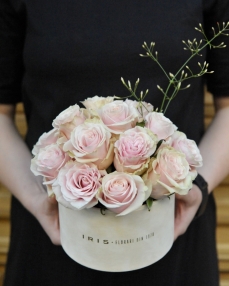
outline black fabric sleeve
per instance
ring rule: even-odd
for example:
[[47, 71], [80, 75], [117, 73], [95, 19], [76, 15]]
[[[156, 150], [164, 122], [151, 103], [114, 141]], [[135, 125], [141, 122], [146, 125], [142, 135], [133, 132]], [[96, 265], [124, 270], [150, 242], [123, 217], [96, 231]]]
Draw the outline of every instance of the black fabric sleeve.
[[[207, 61], [209, 64], [209, 71], [214, 71], [214, 74], [207, 74], [206, 78], [207, 86], [208, 90], [216, 97], [225, 96], [229, 96], [229, 36], [220, 35], [216, 40], [212, 41], [214, 45], [218, 45], [223, 42], [228, 47], [224, 48], [208, 49], [207, 54]], [[217, 22], [222, 27], [224, 21], [225, 23], [229, 22], [229, 0], [215, 0], [211, 7], [206, 7], [204, 18], [205, 26], [204, 28], [209, 39], [213, 37], [213, 32], [212, 28], [213, 26], [217, 32], [218, 30]], [[225, 32], [229, 35], [229, 30]]]
[[0, 0], [0, 103], [9, 104], [14, 104], [21, 101], [21, 83], [23, 75], [23, 50], [25, 30], [25, 15], [23, 11], [22, 7], [17, 11], [14, 9], [9, 0]]

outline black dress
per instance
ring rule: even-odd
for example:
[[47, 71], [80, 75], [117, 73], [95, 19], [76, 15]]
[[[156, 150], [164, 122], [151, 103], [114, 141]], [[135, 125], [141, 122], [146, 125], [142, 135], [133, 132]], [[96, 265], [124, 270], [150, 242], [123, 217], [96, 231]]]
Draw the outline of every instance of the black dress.
[[[139, 76], [140, 80], [140, 90], [149, 88], [150, 92], [146, 101], [152, 102], [155, 107], [160, 107], [161, 95], [155, 85], [165, 86], [167, 81], [164, 75], [154, 62], [147, 58], [138, 57], [143, 51], [141, 46], [144, 41], [148, 42], [155, 41], [160, 61], [167, 71], [175, 73], [188, 57], [189, 53], [183, 50], [182, 40], [201, 38], [201, 34], [194, 29], [199, 23], [203, 24], [208, 35], [217, 22], [229, 21], [229, 0], [166, 0], [162, 1], [154, 0], [119, 0], [113, 1], [95, 0], [54, 0], [0, 0], [0, 102], [12, 104], [20, 101], [24, 102], [28, 126], [26, 142], [31, 149], [42, 133], [51, 129], [52, 120], [65, 108], [93, 95], [106, 96], [124, 96], [128, 93], [119, 80], [121, 76], [134, 82]], [[169, 253], [158, 262], [141, 270], [122, 273], [107, 273], [88, 269], [71, 260], [64, 252], [60, 246], [53, 245], [34, 217], [27, 212], [15, 198], [12, 199], [11, 217], [12, 221], [11, 240], [4, 286], [91, 285], [131, 285], [202, 286], [218, 286], [218, 273], [215, 237], [216, 220], [214, 199], [211, 194], [205, 214], [192, 222], [187, 232], [177, 239]], [[206, 58], [215, 74], [204, 79], [200, 78], [191, 81], [191, 87], [180, 93], [170, 106], [166, 115], [189, 137], [198, 143], [203, 133], [203, 84], [206, 79], [208, 87], [216, 96], [229, 95], [229, 49], [203, 51], [203, 56], [190, 62], [190, 67], [194, 70], [198, 70], [197, 61], [203, 62]], [[228, 41], [225, 37], [219, 41]]]

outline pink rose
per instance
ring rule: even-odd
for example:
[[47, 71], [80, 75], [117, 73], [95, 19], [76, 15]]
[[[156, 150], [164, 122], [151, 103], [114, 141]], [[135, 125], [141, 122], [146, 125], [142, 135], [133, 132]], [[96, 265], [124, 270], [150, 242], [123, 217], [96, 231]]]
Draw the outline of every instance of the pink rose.
[[77, 162], [69, 161], [60, 171], [58, 175], [57, 179], [53, 185], [53, 190], [56, 196], [57, 200], [65, 205], [65, 206], [79, 209], [90, 208], [94, 206], [98, 203], [96, 196], [98, 190], [101, 186], [101, 177], [107, 173], [104, 171], [99, 171], [95, 165], [91, 163], [87, 164], [82, 164]]
[[148, 187], [148, 188], [152, 190], [151, 196], [156, 199], [158, 199], [165, 195], [176, 193], [182, 195], [186, 195], [192, 186], [192, 181], [195, 177], [197, 175], [190, 171], [190, 168], [184, 154], [178, 151], [171, 147], [165, 146], [158, 151], [157, 157], [152, 159], [152, 163], [151, 167], [143, 177], [143, 179]]
[[34, 156], [38, 154], [39, 150], [46, 147], [46, 146], [57, 142], [59, 133], [59, 131], [55, 128], [53, 129], [46, 133], [46, 132], [41, 135], [38, 141], [34, 147], [32, 151], [32, 153]]
[[163, 115], [163, 113], [156, 112], [152, 112], [145, 116], [146, 123], [146, 127], [150, 129], [151, 131], [157, 135], [159, 140], [168, 138], [170, 136], [177, 130], [177, 127], [167, 118]]
[[143, 101], [140, 105], [140, 102], [132, 100], [126, 99], [125, 101], [129, 106], [133, 106], [138, 112], [138, 122], [143, 122], [141, 121], [145, 120], [146, 115], [154, 110], [154, 108], [150, 103], [144, 102]]
[[138, 118], [138, 113], [135, 107], [132, 106], [120, 100], [119, 100], [112, 102], [103, 106], [102, 108], [98, 110], [98, 113], [100, 117], [103, 122], [111, 132], [115, 134], [119, 134], [135, 126]]
[[140, 173], [136, 173], [139, 175], [143, 173], [147, 167], [147, 162], [154, 153], [156, 149], [157, 143], [157, 137], [148, 129], [137, 126], [137, 127], [128, 130], [121, 134], [119, 138], [115, 143], [115, 150], [114, 165], [117, 171], [123, 172], [127, 172], [131, 173], [135, 172], [141, 168], [142, 169]]
[[103, 97], [95, 96], [91, 98], [87, 98], [86, 100], [81, 102], [84, 106], [88, 109], [96, 110], [99, 109], [106, 104], [114, 101], [114, 97]]
[[56, 144], [52, 144], [45, 147], [46, 148], [39, 149], [39, 151], [36, 155], [31, 161], [31, 170], [36, 176], [40, 175], [45, 177], [45, 181], [50, 184], [56, 178], [61, 167], [69, 160], [70, 160], [69, 156]]
[[113, 151], [114, 147], [110, 132], [105, 128], [103, 124], [94, 120], [88, 121], [78, 126], [72, 131], [70, 140], [65, 143], [63, 147], [64, 151], [69, 151], [70, 156], [76, 159], [76, 161], [83, 163], [93, 162], [100, 169], [106, 169], [112, 163], [114, 155]]
[[84, 109], [81, 109], [77, 104], [72, 106], [71, 106], [66, 109], [59, 114], [54, 120], [53, 123], [53, 127], [54, 127], [60, 130], [60, 132], [64, 134], [69, 140], [71, 132], [76, 126], [77, 126], [83, 123], [89, 116], [88, 112]]
[[104, 205], [108, 209], [120, 215], [125, 215], [139, 208], [148, 197], [151, 193], [147, 192], [148, 189], [140, 176], [117, 172], [113, 172], [103, 177], [102, 182], [102, 187], [99, 191], [97, 196], [100, 203]]
[[195, 168], [197, 167], [201, 167], [203, 163], [202, 161], [202, 157], [200, 153], [199, 149], [196, 144], [195, 141], [188, 139], [184, 133], [177, 131], [173, 134], [172, 139], [172, 141], [171, 146], [177, 150], [184, 153], [188, 162], [190, 166]]

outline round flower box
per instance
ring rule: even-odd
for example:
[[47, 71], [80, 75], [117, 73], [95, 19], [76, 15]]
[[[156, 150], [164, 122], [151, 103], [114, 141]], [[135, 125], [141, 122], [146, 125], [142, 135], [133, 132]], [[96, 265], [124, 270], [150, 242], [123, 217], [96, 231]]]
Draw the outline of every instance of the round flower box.
[[61, 234], [61, 244], [66, 253], [75, 261], [87, 267], [97, 270], [112, 272], [119, 272], [135, 270], [151, 265], [163, 257], [169, 250], [173, 244], [174, 232], [174, 194], [170, 198], [166, 197], [154, 202], [149, 212], [145, 204], [135, 211], [123, 216], [118, 216], [114, 213], [107, 210], [102, 214], [99, 208], [94, 208], [79, 210], [70, 209], [59, 203], [60, 228]]

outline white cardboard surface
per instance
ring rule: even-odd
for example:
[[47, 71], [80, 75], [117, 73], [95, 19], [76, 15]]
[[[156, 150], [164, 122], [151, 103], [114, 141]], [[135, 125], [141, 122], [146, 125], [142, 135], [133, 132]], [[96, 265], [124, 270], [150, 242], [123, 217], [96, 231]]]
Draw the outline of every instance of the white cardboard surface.
[[121, 272], [139, 269], [150, 265], [162, 258], [169, 250], [173, 244], [174, 228], [174, 201], [175, 197], [173, 194], [170, 199], [166, 198], [154, 202], [150, 211], [147, 210], [146, 206], [142, 206], [140, 209], [125, 216], [118, 217], [113, 213], [109, 211], [105, 211], [105, 215], [100, 214], [100, 209], [95, 208], [80, 210], [74, 210], [67, 208], [59, 203], [60, 226], [62, 247], [65, 251], [72, 259], [85, 266], [93, 269], [112, 272]]

